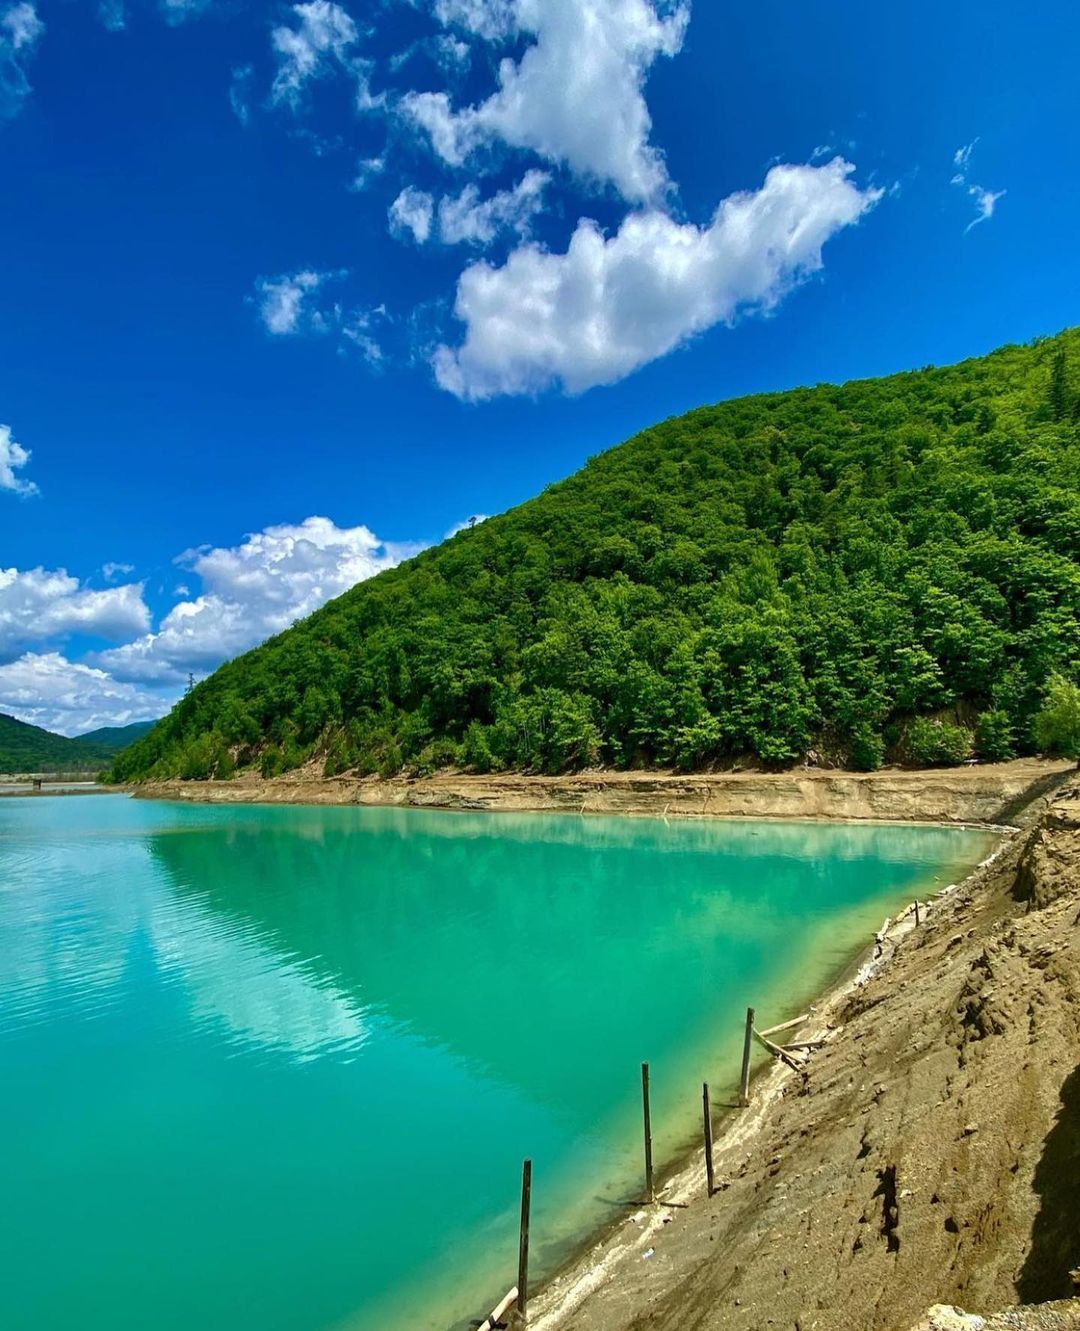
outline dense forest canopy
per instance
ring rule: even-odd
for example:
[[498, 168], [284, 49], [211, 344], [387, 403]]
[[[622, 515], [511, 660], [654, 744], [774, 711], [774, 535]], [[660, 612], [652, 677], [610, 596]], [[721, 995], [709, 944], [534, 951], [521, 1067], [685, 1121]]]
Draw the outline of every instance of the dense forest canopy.
[[1054, 729], [1041, 713], [1050, 687], [1070, 689], [1080, 670], [1080, 329], [953, 366], [741, 399], [706, 407], [648, 429], [532, 500], [350, 590], [283, 634], [217, 670], [114, 764], [115, 778], [228, 776], [245, 764], [273, 774], [319, 757], [327, 772], [513, 768], [552, 772], [594, 765], [705, 767], [745, 756], [770, 765], [794, 764], [810, 752], [868, 769], [890, 756], [936, 763], [1029, 752]]
[[0, 772], [17, 773], [70, 771], [93, 771], [107, 766], [124, 747], [147, 733], [153, 722], [140, 722], [124, 727], [108, 727], [74, 738], [69, 738], [20, 721], [6, 714], [0, 714]]

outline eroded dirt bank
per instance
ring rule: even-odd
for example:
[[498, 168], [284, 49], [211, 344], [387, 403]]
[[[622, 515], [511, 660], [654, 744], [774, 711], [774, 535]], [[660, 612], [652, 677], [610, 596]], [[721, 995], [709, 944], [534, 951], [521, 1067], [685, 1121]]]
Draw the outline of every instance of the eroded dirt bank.
[[255, 802], [384, 805], [470, 810], [594, 813], [664, 816], [799, 817], [950, 822], [1007, 822], [1032, 795], [1057, 781], [1070, 764], [1025, 758], [1008, 763], [926, 771], [893, 769], [872, 773], [851, 773], [808, 768], [786, 773], [741, 772], [690, 776], [647, 772], [594, 772], [557, 777], [504, 774], [485, 776], [440, 773], [424, 778], [322, 778], [315, 771], [304, 770], [266, 781], [251, 773], [232, 781], [144, 783], [137, 791], [141, 796], [214, 802]]
[[[1013, 1305], [1071, 1298], [1080, 1280], [1080, 804], [1080, 786], [1073, 784], [1020, 816], [1029, 825], [985, 869], [934, 902], [919, 928], [910, 919], [894, 934], [880, 968], [818, 1008], [809, 1027], [829, 1037], [800, 1074], [777, 1065], [756, 1083], [752, 1109], [733, 1113], [718, 1145], [718, 1192], [706, 1200], [703, 1168], [694, 1163], [669, 1183], [665, 1198], [690, 1203], [686, 1210], [662, 1205], [636, 1213], [544, 1291], [531, 1312], [534, 1328], [603, 1331], [787, 1328], [792, 1331], [903, 1331], [924, 1320], [930, 1304], [958, 1305], [988, 1316]], [[1051, 1310], [1000, 1317], [993, 1327], [1080, 1327], [1075, 1302]]]

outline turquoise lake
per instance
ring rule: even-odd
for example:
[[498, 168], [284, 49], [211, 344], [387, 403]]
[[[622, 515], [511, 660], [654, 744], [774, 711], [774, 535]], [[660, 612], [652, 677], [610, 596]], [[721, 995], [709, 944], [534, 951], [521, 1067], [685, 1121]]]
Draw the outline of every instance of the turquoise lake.
[[363, 1331], [386, 1327], [441, 1331], [480, 1316], [514, 1280], [520, 1160], [534, 1159], [533, 1283], [641, 1189], [640, 1061], [651, 1061], [655, 1155], [671, 1160], [698, 1138], [702, 1079], [722, 1101], [736, 1080], [745, 1005], [754, 1004], [763, 1025], [784, 1019], [821, 988], [899, 905], [962, 876], [993, 847], [990, 834], [954, 828], [461, 814], [406, 810], [172, 805], [108, 796], [0, 799], [0, 1177], [7, 1223], [0, 1249], [0, 1326], [10, 1331]]

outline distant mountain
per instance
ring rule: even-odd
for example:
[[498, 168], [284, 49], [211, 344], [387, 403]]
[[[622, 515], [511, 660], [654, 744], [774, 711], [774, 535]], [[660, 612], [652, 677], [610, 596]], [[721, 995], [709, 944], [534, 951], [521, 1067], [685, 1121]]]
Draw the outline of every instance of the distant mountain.
[[16, 773], [70, 771], [95, 771], [109, 764], [119, 752], [146, 733], [154, 723], [150, 721], [138, 722], [125, 727], [106, 727], [75, 738], [68, 738], [20, 721], [9, 715], [0, 713], [0, 772]]
[[84, 745], [88, 745], [95, 749], [102, 748], [113, 754], [118, 752], [144, 735], [157, 723], [153, 720], [146, 720], [132, 723], [123, 727], [103, 727], [76, 737], [73, 742]]

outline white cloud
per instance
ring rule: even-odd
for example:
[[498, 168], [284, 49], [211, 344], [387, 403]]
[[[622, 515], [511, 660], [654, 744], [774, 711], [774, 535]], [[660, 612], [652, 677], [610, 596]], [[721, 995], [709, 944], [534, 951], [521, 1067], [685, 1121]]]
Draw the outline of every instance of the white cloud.
[[273, 526], [247, 537], [238, 547], [192, 550], [179, 561], [202, 580], [202, 595], [176, 604], [163, 619], [157, 631], [95, 656], [93, 663], [126, 681], [180, 681], [189, 669], [202, 674], [282, 630], [357, 583], [395, 565], [421, 547], [384, 542], [364, 526], [342, 529], [324, 517], [311, 517], [300, 523]]
[[21, 470], [30, 460], [31, 453], [14, 440], [10, 426], [0, 423], [0, 491], [5, 490], [26, 497], [39, 493], [36, 483], [15, 475], [17, 470]]
[[373, 178], [381, 174], [385, 170], [386, 164], [385, 155], [376, 156], [358, 160], [355, 177], [348, 188], [353, 192], [362, 192]]
[[669, 184], [662, 157], [650, 143], [651, 120], [642, 91], [648, 71], [658, 55], [673, 56], [680, 50], [689, 18], [689, 5], [681, 0], [517, 0], [510, 3], [483, 4], [475, 0], [438, 0], [436, 15], [490, 41], [523, 35], [535, 39], [518, 62], [506, 57], [499, 65], [499, 89], [480, 104], [455, 111], [446, 92], [408, 93], [402, 101], [403, 113], [427, 134], [436, 153], [451, 165], [461, 165], [477, 149], [494, 141], [533, 151], [551, 162], [565, 164], [580, 177], [614, 185], [627, 199], [641, 202], [657, 198]]
[[542, 207], [544, 190], [551, 178], [547, 173], [537, 170], [529, 170], [517, 185], [510, 189], [498, 192], [485, 200], [481, 200], [478, 189], [470, 183], [457, 197], [443, 197], [438, 206], [439, 236], [444, 244], [465, 244], [487, 245], [503, 230], [514, 231], [523, 236], [528, 234], [532, 220]]
[[408, 186], [395, 198], [388, 211], [391, 232], [399, 236], [409, 233], [418, 244], [426, 243], [431, 233], [434, 205], [432, 194], [413, 186]]
[[544, 190], [551, 178], [544, 171], [530, 170], [516, 186], [483, 199], [476, 185], [469, 184], [457, 196], [444, 196], [437, 204], [432, 194], [413, 186], [405, 187], [390, 205], [388, 216], [391, 233], [400, 237], [410, 236], [418, 245], [434, 238], [447, 245], [468, 244], [483, 246], [489, 244], [503, 231], [515, 231], [520, 237], [528, 234], [532, 220], [542, 207]]
[[44, 24], [38, 16], [34, 4], [25, 0], [0, 8], [0, 120], [16, 116], [31, 90], [26, 67], [44, 30]]
[[367, 64], [352, 51], [360, 37], [357, 26], [346, 10], [331, 0], [311, 0], [291, 7], [297, 21], [296, 27], [278, 26], [271, 31], [271, 44], [277, 59], [277, 70], [272, 84], [270, 98], [272, 103], [286, 105], [295, 111], [300, 107], [308, 84], [336, 72], [343, 72], [356, 82], [358, 107], [371, 107], [379, 102], [368, 93]]
[[972, 142], [957, 149], [953, 156], [953, 162], [961, 180], [966, 173], [974, 150], [979, 140], [977, 136]]
[[276, 336], [287, 336], [303, 330], [309, 316], [309, 297], [320, 288], [328, 275], [308, 270], [303, 270], [293, 274], [257, 279], [256, 290], [260, 317], [268, 332]]
[[965, 232], [969, 231], [975, 226], [982, 222], [989, 220], [994, 214], [996, 204], [1007, 192], [1006, 190], [994, 191], [986, 190], [979, 186], [970, 186], [967, 191], [970, 197], [974, 198], [978, 215], [965, 227]]
[[516, 29], [516, 0], [435, 0], [434, 10], [436, 18], [445, 26], [458, 26], [488, 41], [503, 39], [513, 34]]
[[103, 670], [70, 661], [58, 653], [28, 653], [0, 667], [0, 711], [9, 712], [21, 720], [58, 733], [73, 735], [108, 725], [122, 725], [138, 720], [153, 719], [163, 714], [174, 699], [172, 695], [155, 695], [132, 684], [116, 681]]
[[783, 165], [770, 169], [761, 190], [734, 194], [723, 200], [708, 227], [678, 222], [657, 209], [630, 213], [614, 236], [606, 238], [593, 220], [580, 221], [565, 254], [551, 254], [534, 243], [517, 248], [499, 269], [482, 262], [469, 266], [459, 278], [455, 314], [465, 325], [464, 342], [457, 348], [439, 347], [434, 361], [438, 384], [461, 398], [482, 399], [497, 395], [535, 392], [555, 383], [576, 394], [595, 385], [613, 383], [716, 323], [732, 323], [741, 311], [769, 312], [797, 284], [822, 267], [822, 247], [837, 231], [858, 221], [881, 197], [881, 190], [861, 190], [849, 179], [854, 168], [840, 157], [823, 166]]
[[134, 571], [134, 567], [131, 563], [117, 562], [106, 562], [102, 567], [102, 574], [105, 580], [111, 582], [115, 581], [117, 577], [128, 575]]
[[976, 215], [964, 229], [965, 234], [975, 226], [990, 219], [994, 214], [996, 204], [1006, 194], [1007, 190], [993, 191], [970, 182], [969, 175], [973, 152], [980, 139], [976, 138], [972, 142], [957, 149], [953, 156], [953, 163], [956, 169], [950, 183], [964, 190], [967, 195], [975, 201]]
[[325, 273], [303, 270], [296, 273], [257, 279], [254, 299], [262, 325], [273, 336], [323, 335], [335, 338], [339, 353], [357, 350], [370, 367], [380, 365], [385, 357], [376, 335], [376, 327], [391, 322], [384, 305], [371, 308], [346, 307], [337, 301], [318, 302], [317, 296], [326, 283], [342, 280], [348, 276], [347, 270]]
[[64, 569], [48, 570], [39, 567], [23, 571], [13, 568], [0, 568], [0, 659], [32, 643], [47, 642], [77, 634], [91, 635], [117, 641], [150, 629], [150, 613], [143, 599], [142, 583], [133, 583], [101, 590], [86, 589]]

